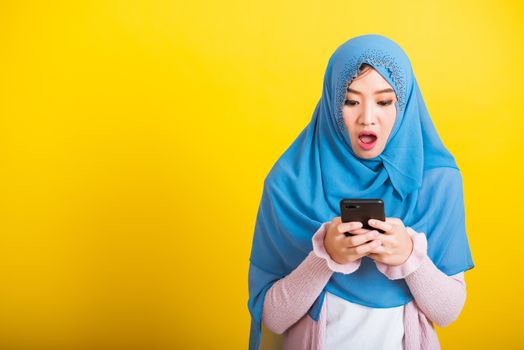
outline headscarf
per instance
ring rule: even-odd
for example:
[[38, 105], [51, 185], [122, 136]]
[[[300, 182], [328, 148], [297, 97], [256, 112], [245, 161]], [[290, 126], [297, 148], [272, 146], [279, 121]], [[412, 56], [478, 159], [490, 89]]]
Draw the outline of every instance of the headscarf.
[[[250, 350], [259, 349], [262, 311], [265, 295], [274, 282], [286, 276], [300, 264], [312, 250], [311, 238], [323, 222], [327, 222], [340, 215], [339, 203], [342, 198], [381, 198], [384, 202], [386, 217], [399, 217], [406, 226], [425, 234], [428, 242], [428, 256], [439, 269], [449, 276], [474, 267], [465, 229], [465, 220], [462, 177], [454, 158], [443, 144], [428, 113], [408, 57], [399, 45], [383, 35], [368, 34], [350, 39], [338, 47], [329, 59], [323, 81], [322, 95], [313, 112], [312, 119], [275, 163], [264, 180], [261, 202], [258, 209], [253, 237], [248, 279], [249, 289], [248, 309], [251, 315]], [[397, 97], [395, 122], [382, 154], [370, 159], [360, 158], [354, 153], [342, 115], [347, 86], [357, 75], [362, 63], [370, 64], [394, 89]], [[408, 304], [413, 298], [404, 279], [390, 280], [379, 271], [371, 258], [363, 256], [359, 269], [350, 274], [334, 273], [307, 313], [317, 322], [326, 290], [351, 302], [375, 308], [388, 308]]]

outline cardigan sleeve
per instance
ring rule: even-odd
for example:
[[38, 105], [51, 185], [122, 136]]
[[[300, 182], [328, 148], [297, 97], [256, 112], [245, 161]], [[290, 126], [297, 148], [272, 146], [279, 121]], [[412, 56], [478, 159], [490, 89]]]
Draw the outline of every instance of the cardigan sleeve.
[[262, 314], [262, 320], [267, 327], [275, 333], [282, 334], [308, 312], [308, 311], [322, 291], [333, 273], [329, 268], [325, 260], [317, 256], [311, 251], [299, 266], [286, 276], [275, 282], [268, 291], [265, 297]]
[[330, 222], [324, 222], [312, 237], [313, 250], [307, 256], [300, 265], [289, 274], [283, 278], [274, 283], [268, 291], [264, 300], [262, 319], [267, 328], [278, 334], [282, 334], [285, 331], [307, 313], [328, 282], [334, 272], [339, 272], [345, 274], [355, 271], [360, 265], [360, 260], [345, 264], [339, 264], [332, 260], [326, 251], [323, 242], [328, 227]]
[[262, 319], [265, 325], [272, 331], [278, 334], [282, 334], [302, 317], [307, 313], [328, 282], [334, 272], [339, 272], [345, 274], [355, 271], [360, 265], [360, 260], [345, 264], [339, 264], [332, 260], [324, 247], [324, 238], [330, 223], [329, 221], [323, 223], [315, 233], [311, 239], [313, 249], [306, 257], [299, 266], [286, 276], [275, 282], [268, 291], [264, 300], [264, 306], [262, 310]]
[[466, 284], [464, 278], [464, 272], [449, 276], [441, 271], [431, 260], [427, 255], [423, 260], [419, 268], [405, 278], [407, 284], [416, 302], [419, 307], [429, 319], [439, 326], [444, 327], [450, 324], [457, 319], [461, 312], [465, 303], [466, 297]]
[[388, 265], [375, 261], [378, 269], [387, 277], [392, 280], [404, 278], [418, 306], [430, 320], [441, 327], [445, 327], [457, 319], [465, 303], [466, 295], [466, 286], [464, 278], [464, 272], [460, 272], [454, 275], [449, 276], [440, 270], [427, 255], [427, 242], [425, 233], [418, 233], [408, 227], [408, 231], [413, 241], [414, 245], [412, 253], [403, 264], [395, 266]]

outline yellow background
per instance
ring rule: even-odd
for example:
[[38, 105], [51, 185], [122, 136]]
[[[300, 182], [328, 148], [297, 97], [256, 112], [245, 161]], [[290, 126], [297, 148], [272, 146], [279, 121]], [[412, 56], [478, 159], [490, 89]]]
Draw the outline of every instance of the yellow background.
[[431, 116], [446, 146], [454, 154], [463, 174], [468, 234], [476, 268], [466, 273], [468, 300], [458, 321], [438, 331], [444, 349], [517, 348], [524, 347], [522, 260], [523, 140], [523, 7], [519, 2], [487, 1], [259, 1], [0, 1], [0, 349], [247, 349], [249, 331], [247, 272], [255, 219], [265, 174], [308, 122], [321, 93], [323, 74], [331, 53], [346, 39], [371, 32], [386, 35], [400, 44], [410, 58]]

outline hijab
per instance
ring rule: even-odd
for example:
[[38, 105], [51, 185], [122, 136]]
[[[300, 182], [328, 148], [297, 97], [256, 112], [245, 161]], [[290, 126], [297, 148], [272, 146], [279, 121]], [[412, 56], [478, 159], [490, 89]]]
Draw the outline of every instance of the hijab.
[[[248, 279], [249, 298], [248, 307], [251, 317], [250, 350], [259, 349], [262, 309], [266, 293], [276, 281], [286, 276], [300, 264], [312, 250], [311, 238], [323, 222], [327, 222], [340, 215], [339, 203], [342, 198], [382, 198], [386, 216], [400, 218], [406, 226], [426, 235], [428, 243], [428, 256], [439, 269], [449, 276], [474, 267], [465, 229], [465, 222], [462, 177], [454, 158], [441, 141], [427, 110], [408, 57], [399, 45], [383, 35], [367, 34], [350, 39], [338, 47], [329, 59], [323, 81], [322, 94], [314, 110], [310, 121], [274, 164], [265, 178], [253, 236]], [[357, 76], [362, 63], [370, 64], [393, 88], [397, 97], [395, 122], [382, 154], [370, 159], [360, 158], [354, 153], [342, 115], [347, 86]], [[307, 313], [317, 322], [326, 290], [350, 302], [375, 308], [389, 308], [407, 304], [413, 297], [404, 279], [390, 280], [377, 269], [373, 259], [363, 256], [359, 269], [350, 274], [334, 273]]]

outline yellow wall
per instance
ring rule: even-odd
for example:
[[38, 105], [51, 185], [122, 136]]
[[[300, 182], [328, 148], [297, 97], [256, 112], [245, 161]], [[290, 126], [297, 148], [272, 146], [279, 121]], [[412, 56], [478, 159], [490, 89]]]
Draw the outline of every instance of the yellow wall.
[[468, 301], [458, 321], [438, 331], [444, 349], [515, 348], [524, 346], [524, 333], [520, 331], [523, 307], [522, 256], [522, 160], [524, 123], [523, 106], [523, 7], [518, 1], [420, 1], [226, 1], [0, 1], [0, 349], [246, 349], [248, 344], [247, 271], [254, 224], [265, 174], [310, 119], [320, 95], [326, 61], [337, 46], [355, 35], [381, 33], [398, 42], [410, 57], [427, 106], [443, 140], [456, 157], [463, 174], [469, 238], [476, 267], [467, 273]]

